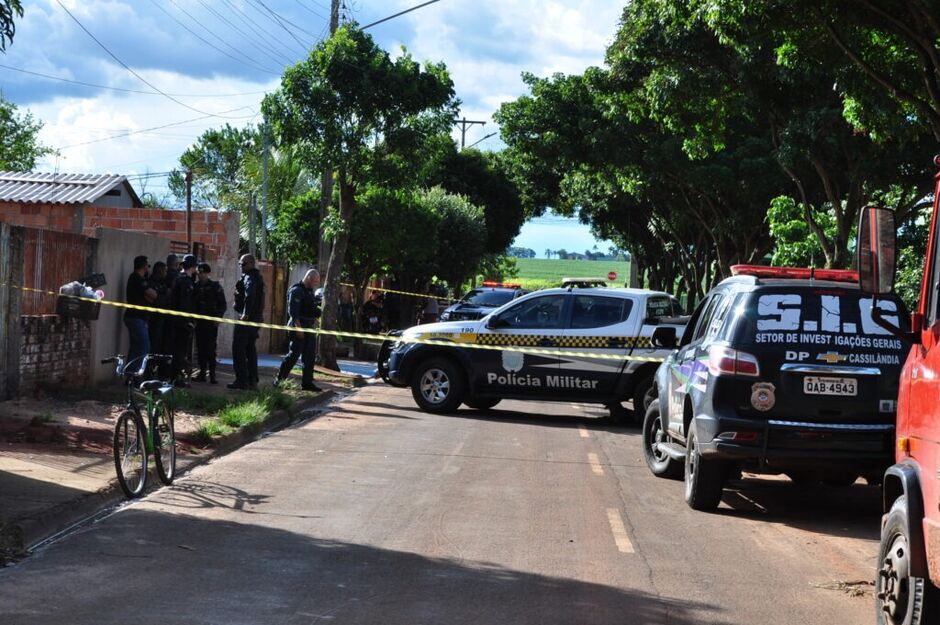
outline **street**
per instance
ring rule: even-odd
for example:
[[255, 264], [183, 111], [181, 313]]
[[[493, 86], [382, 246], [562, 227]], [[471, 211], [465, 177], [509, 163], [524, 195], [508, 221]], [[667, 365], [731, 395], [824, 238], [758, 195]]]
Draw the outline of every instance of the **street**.
[[181, 477], [177, 483], [53, 543], [20, 564], [0, 570], [0, 622], [6, 624], [245, 623], [539, 623], [852, 625], [874, 621], [872, 589], [879, 528], [881, 490], [859, 484], [851, 488], [802, 491], [785, 479], [744, 477], [715, 514], [694, 513], [683, 503], [681, 482], [653, 478], [643, 461], [638, 428], [614, 426], [599, 406], [504, 401], [488, 412], [463, 409], [448, 417], [418, 412], [409, 391], [375, 383], [295, 426], [271, 435]]

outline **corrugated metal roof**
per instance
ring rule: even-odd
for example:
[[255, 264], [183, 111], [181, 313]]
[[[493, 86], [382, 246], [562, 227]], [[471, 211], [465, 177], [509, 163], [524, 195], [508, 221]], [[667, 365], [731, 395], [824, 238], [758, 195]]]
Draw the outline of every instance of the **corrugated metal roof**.
[[[126, 182], [126, 177], [121, 175], [61, 174], [26, 172], [0, 172], [0, 201], [31, 203], [64, 204], [73, 204], [92, 203], [109, 191]], [[132, 195], [136, 195], [131, 188]]]

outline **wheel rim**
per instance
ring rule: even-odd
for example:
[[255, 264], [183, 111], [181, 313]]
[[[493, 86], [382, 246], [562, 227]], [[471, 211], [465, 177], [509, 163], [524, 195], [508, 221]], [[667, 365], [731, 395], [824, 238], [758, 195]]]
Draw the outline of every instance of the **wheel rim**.
[[168, 409], [165, 405], [160, 405], [157, 419], [157, 429], [155, 433], [155, 441], [159, 448], [159, 454], [163, 470], [167, 479], [171, 479], [175, 472], [175, 438], [173, 425], [171, 416]]
[[688, 443], [685, 467], [685, 489], [687, 498], [691, 496], [692, 490], [692, 486], [696, 476], [697, 466], [696, 457], [697, 449], [696, 440], [690, 428], [688, 439]]
[[133, 418], [126, 417], [122, 419], [119, 439], [120, 447], [120, 466], [121, 476], [128, 490], [135, 494], [142, 489], [146, 469], [144, 465], [145, 459], [145, 447], [142, 434]]
[[440, 369], [434, 368], [428, 370], [422, 375], [419, 386], [422, 397], [428, 402], [434, 404], [438, 404], [444, 401], [448, 396], [450, 389], [450, 380], [446, 373]]
[[884, 553], [878, 575], [879, 590], [877, 595], [883, 613], [888, 623], [895, 624], [903, 623], [907, 615], [911, 586], [909, 552], [906, 537], [897, 533], [892, 539], [890, 548]]
[[648, 443], [650, 447], [652, 455], [658, 464], [667, 460], [669, 456], [659, 448], [659, 444], [665, 442], [666, 437], [661, 425], [661, 417], [656, 417], [652, 423]]

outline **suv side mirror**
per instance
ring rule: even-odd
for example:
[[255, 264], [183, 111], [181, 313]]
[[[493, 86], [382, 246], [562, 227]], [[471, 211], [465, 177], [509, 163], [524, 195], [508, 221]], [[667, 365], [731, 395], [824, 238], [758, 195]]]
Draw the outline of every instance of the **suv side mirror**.
[[896, 229], [894, 212], [884, 208], [866, 207], [861, 212], [856, 245], [860, 288], [862, 292], [876, 296], [893, 293], [895, 274], [896, 253], [895, 238]]
[[677, 337], [676, 328], [669, 326], [660, 326], [655, 329], [652, 336], [652, 342], [655, 346], [673, 350], [677, 345]]

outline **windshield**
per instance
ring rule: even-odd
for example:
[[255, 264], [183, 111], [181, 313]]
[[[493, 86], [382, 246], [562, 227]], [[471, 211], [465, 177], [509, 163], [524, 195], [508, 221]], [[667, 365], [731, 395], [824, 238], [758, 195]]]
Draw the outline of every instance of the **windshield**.
[[508, 290], [480, 289], [473, 289], [464, 296], [460, 303], [476, 306], [496, 308], [512, 300], [514, 295], [514, 291]]

